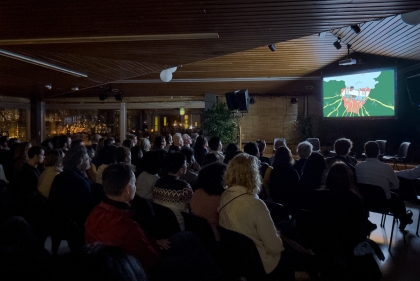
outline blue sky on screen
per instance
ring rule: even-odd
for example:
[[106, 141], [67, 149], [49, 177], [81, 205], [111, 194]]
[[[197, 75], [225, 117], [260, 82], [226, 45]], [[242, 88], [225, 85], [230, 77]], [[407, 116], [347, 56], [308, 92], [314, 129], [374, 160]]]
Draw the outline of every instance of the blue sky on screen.
[[349, 75], [345, 75], [332, 77], [324, 77], [323, 81], [325, 82], [334, 81], [344, 81], [346, 87], [354, 86], [355, 89], [364, 88], [368, 87], [372, 90], [378, 82], [373, 79], [377, 78], [381, 73], [381, 70], [376, 72], [362, 73]]

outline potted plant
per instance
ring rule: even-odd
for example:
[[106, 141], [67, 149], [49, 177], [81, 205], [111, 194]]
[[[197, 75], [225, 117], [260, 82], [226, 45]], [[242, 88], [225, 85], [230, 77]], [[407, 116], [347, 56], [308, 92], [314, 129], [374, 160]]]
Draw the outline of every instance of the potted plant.
[[235, 142], [236, 137], [237, 125], [234, 117], [232, 113], [224, 102], [216, 101], [214, 105], [210, 108], [206, 110], [201, 114], [201, 118], [203, 123], [202, 127], [205, 135], [210, 137], [215, 136], [219, 136], [223, 144]]

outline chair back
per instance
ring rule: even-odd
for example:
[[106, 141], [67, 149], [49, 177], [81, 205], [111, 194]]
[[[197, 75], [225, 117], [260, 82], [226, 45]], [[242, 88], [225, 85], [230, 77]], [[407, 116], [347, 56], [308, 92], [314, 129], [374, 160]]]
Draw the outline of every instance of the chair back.
[[156, 203], [152, 203], [153, 208], [155, 216], [154, 216], [151, 228], [151, 234], [154, 238], [159, 239], [166, 239], [175, 234], [181, 231], [178, 221], [174, 212], [169, 208]]
[[319, 138], [308, 138], [306, 141], [310, 142], [313, 146], [313, 151], [318, 152], [320, 151], [320, 143]]
[[215, 248], [216, 240], [214, 234], [213, 229], [207, 220], [204, 218], [199, 217], [190, 213], [182, 212], [181, 213], [184, 218], [185, 224], [185, 230], [193, 233], [199, 238], [201, 242], [206, 248], [210, 252]]
[[410, 142], [403, 142], [400, 146], [398, 151], [397, 158], [397, 159], [401, 160], [405, 160], [408, 154], [408, 151], [411, 144]]
[[253, 240], [244, 235], [237, 232], [226, 229], [220, 226], [219, 229], [221, 236], [222, 249], [225, 260], [223, 263], [229, 273], [236, 277], [244, 277], [248, 280], [264, 280], [267, 276], [258, 251], [256, 246]]
[[273, 220], [274, 224], [276, 224], [282, 221], [290, 221], [289, 213], [287, 211], [285, 207], [281, 204], [274, 202], [268, 201], [264, 201], [265, 205], [266, 203], [267, 208], [270, 212], [271, 219]]
[[287, 144], [286, 141], [286, 139], [282, 138], [274, 138], [273, 143], [273, 154], [274, 154], [276, 150], [275, 149], [275, 145], [277, 141], [282, 141], [286, 144]]
[[377, 145], [378, 144], [380, 152], [380, 155], [384, 155], [386, 152], [386, 145], [387, 141], [385, 140], [376, 140]]
[[368, 184], [364, 184], [358, 183], [357, 186], [358, 184], [359, 191], [363, 198], [366, 209], [370, 211], [385, 214], [389, 213], [389, 208], [388, 201], [385, 194], [384, 190], [379, 186]]

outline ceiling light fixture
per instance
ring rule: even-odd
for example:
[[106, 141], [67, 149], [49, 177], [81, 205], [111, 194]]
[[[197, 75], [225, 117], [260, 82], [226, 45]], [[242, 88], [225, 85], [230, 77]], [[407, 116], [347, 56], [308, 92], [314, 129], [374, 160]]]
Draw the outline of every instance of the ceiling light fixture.
[[164, 82], [168, 82], [172, 80], [173, 74], [171, 73], [174, 73], [177, 69], [177, 67], [171, 67], [173, 68], [169, 68], [161, 71], [160, 76], [161, 80]]
[[150, 41], [173, 40], [184, 40], [207, 39], [215, 39], [219, 38], [219, 33], [188, 33], [186, 34], [168, 34], [146, 35], [138, 35], [116, 36], [103, 36], [81, 37], [46, 38], [20, 39], [0, 40], [0, 45], [21, 45], [44, 44], [61, 44], [84, 43], [90, 43], [113, 42], [136, 41]]
[[352, 26], [351, 27], [351, 28], [355, 34], [359, 34], [361, 31], [361, 27], [360, 29], [359, 25], [354, 25]]
[[341, 47], [340, 41], [341, 43], [341, 38], [339, 37], [337, 37], [337, 42], [336, 40], [333, 44], [334, 46], [337, 50], [341, 49], [342, 45]]
[[36, 65], [42, 67], [58, 71], [64, 73], [72, 75], [78, 77], [87, 77], [87, 75], [82, 73], [71, 70], [61, 67], [45, 62], [35, 59], [30, 58], [16, 53], [11, 52], [6, 50], [0, 49], [0, 55], [6, 57], [22, 61], [28, 63]]
[[276, 51], [276, 46], [273, 44], [269, 45], [268, 44], [269, 49], [273, 52]]
[[118, 101], [122, 101], [123, 95], [121, 91], [120, 91], [114, 95], [115, 100]]
[[46, 88], [50, 90], [52, 89], [52, 88], [51, 84], [46, 84], [45, 87]]

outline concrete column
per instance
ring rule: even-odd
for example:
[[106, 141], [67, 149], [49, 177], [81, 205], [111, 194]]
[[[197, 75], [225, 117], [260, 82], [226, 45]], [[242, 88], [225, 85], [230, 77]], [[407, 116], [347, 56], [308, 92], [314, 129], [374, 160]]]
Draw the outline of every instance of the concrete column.
[[42, 115], [41, 106], [41, 102], [39, 97], [35, 95], [32, 95], [30, 99], [30, 123], [31, 133], [29, 139], [37, 144], [41, 144], [41, 113]]

